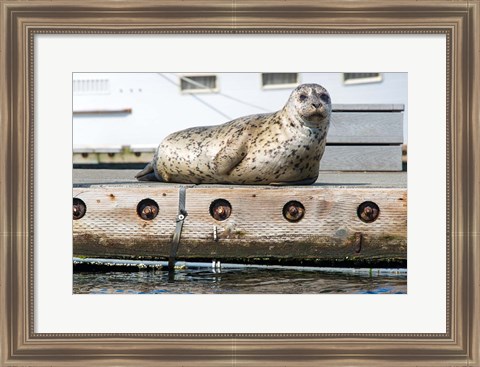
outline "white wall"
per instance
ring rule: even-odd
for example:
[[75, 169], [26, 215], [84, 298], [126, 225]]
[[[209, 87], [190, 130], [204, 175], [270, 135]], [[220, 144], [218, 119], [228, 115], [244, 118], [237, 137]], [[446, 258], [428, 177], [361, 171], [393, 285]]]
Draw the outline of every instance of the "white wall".
[[[73, 80], [94, 79], [107, 79], [109, 86], [108, 93], [73, 93], [73, 110], [78, 111], [132, 108], [132, 114], [98, 116], [96, 115], [74, 116], [73, 121], [73, 148], [130, 145], [156, 146], [169, 133], [194, 126], [219, 124], [240, 116], [278, 110], [283, 106], [293, 88], [262, 90], [260, 73], [227, 73], [217, 74], [219, 93], [199, 93], [194, 96], [180, 92], [180, 88], [166, 79], [179, 83], [178, 77], [174, 74], [136, 73], [74, 73]], [[334, 104], [345, 103], [387, 103], [404, 104], [407, 112], [407, 73], [383, 73], [383, 80], [377, 83], [344, 85], [342, 73], [300, 73], [300, 83], [319, 83], [328, 89]], [[220, 92], [254, 105], [261, 106], [263, 110], [240, 103], [225, 97]], [[407, 130], [407, 113], [404, 114], [404, 138], [406, 142]], [[230, 118], [225, 117], [202, 103], [198, 99], [214, 107]]]

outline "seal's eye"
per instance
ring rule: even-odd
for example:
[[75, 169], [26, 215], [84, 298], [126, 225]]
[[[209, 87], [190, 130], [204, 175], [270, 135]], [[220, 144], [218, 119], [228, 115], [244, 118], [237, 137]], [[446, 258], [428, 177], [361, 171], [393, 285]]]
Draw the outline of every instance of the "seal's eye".
[[326, 94], [322, 94], [321, 93], [320, 98], [323, 102], [328, 103], [330, 102], [330, 97]]
[[303, 101], [307, 99], [307, 96], [305, 94], [301, 94], [299, 97], [300, 101]]

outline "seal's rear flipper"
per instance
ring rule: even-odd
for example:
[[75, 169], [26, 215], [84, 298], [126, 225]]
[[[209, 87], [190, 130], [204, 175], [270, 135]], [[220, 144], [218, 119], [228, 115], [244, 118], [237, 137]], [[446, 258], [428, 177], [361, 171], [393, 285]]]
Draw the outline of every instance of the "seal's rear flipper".
[[152, 163], [150, 161], [144, 169], [135, 175], [135, 178], [140, 181], [158, 181], [160, 180], [156, 177]]
[[315, 183], [317, 179], [318, 178], [309, 178], [304, 180], [285, 182], [272, 182], [268, 185], [275, 186], [279, 186], [298, 185], [311, 185]]

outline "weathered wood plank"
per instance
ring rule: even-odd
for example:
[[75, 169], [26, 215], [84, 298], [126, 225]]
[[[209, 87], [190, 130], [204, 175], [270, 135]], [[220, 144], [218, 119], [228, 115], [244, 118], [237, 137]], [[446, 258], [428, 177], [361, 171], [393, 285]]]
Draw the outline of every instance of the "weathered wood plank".
[[370, 143], [403, 144], [403, 113], [380, 112], [376, 113], [356, 112], [338, 112], [332, 114], [330, 128], [327, 137], [327, 144], [332, 143], [338, 143], [363, 144]]
[[327, 145], [324, 155], [320, 163], [320, 170], [359, 171], [402, 171], [402, 145], [388, 146], [371, 146], [367, 145], [343, 146]]
[[153, 159], [155, 147], [145, 148], [140, 148], [134, 150], [127, 146], [123, 147], [111, 146], [113, 147], [105, 147], [92, 149], [90, 148], [75, 148], [73, 154], [73, 163], [76, 164], [145, 164]]
[[332, 111], [373, 111], [371, 112], [380, 111], [388, 111], [397, 112], [404, 111], [405, 107], [403, 104], [332, 104]]
[[[187, 189], [186, 209], [188, 213], [183, 229], [178, 256], [183, 259], [263, 260], [277, 260], [300, 263], [304, 261], [318, 262], [357, 261], [364, 260], [373, 261], [406, 259], [407, 211], [407, 198], [406, 189], [325, 188], [320, 186], [277, 188], [268, 187], [210, 186], [195, 186]], [[74, 188], [73, 195], [86, 203], [87, 211], [84, 217], [73, 222], [74, 255], [86, 256], [165, 259], [169, 254], [178, 208], [178, 186], [161, 185], [156, 187], [106, 187]], [[160, 207], [158, 217], [149, 221], [142, 220], [136, 213], [137, 203], [146, 198], [154, 199]], [[357, 208], [363, 201], [374, 201], [380, 208], [380, 215], [374, 223], [365, 223], [357, 216]], [[224, 221], [218, 221], [211, 217], [209, 210], [212, 201], [222, 198], [229, 201], [232, 207], [231, 217]], [[297, 223], [288, 222], [283, 215], [283, 207], [290, 200], [300, 201], [305, 207], [305, 217]], [[214, 228], [218, 237], [215, 241]], [[359, 246], [358, 239], [361, 233], [361, 241]]]
[[[400, 171], [398, 172], [353, 172], [323, 171], [319, 176], [315, 184], [324, 188], [329, 187], [390, 188], [407, 188], [407, 172]], [[157, 187], [166, 185], [173, 186], [176, 184], [144, 181], [139, 182], [134, 177], [138, 171], [134, 169], [73, 169], [73, 183], [74, 187], [88, 187], [98, 185], [119, 186], [121, 187], [135, 189], [139, 187]], [[217, 188], [222, 185], [211, 185], [212, 188]], [[224, 185], [228, 188], [232, 185]], [[202, 185], [203, 188], [208, 185]]]

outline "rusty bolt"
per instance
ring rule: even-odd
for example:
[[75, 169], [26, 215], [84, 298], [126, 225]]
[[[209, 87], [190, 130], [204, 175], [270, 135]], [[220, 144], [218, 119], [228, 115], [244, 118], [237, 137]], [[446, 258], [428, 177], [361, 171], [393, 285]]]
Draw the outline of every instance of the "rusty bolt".
[[111, 152], [109, 153], [108, 154], [109, 157], [114, 157], [115, 155], [116, 154]]
[[81, 154], [83, 158], [86, 158], [90, 155], [87, 153], [83, 153]]
[[291, 222], [296, 222], [300, 221], [303, 217], [305, 213], [305, 210], [304, 205], [297, 201], [291, 201], [287, 203], [286, 203], [284, 207], [283, 208], [283, 215], [285, 219]]
[[359, 205], [357, 210], [357, 214], [360, 220], [364, 222], [369, 223], [373, 222], [378, 218], [380, 211], [378, 205], [373, 202], [369, 201], [366, 201]]
[[142, 153], [140, 152], [136, 152], [133, 154], [137, 157], [140, 157]]
[[355, 232], [354, 239], [354, 249], [355, 253], [360, 253], [362, 249], [363, 236], [361, 232]]
[[148, 205], [144, 207], [142, 211], [141, 216], [144, 219], [152, 219], [156, 216], [158, 212], [155, 206], [150, 206]]
[[158, 205], [154, 200], [150, 199], [142, 199], [137, 206], [137, 215], [144, 220], [151, 220], [155, 218], [158, 214], [159, 213], [159, 209]]
[[231, 205], [227, 200], [223, 199], [218, 199], [213, 201], [211, 205], [209, 210], [211, 215], [215, 220], [219, 221], [223, 221], [229, 218], [231, 214], [232, 210], [232, 206]]
[[77, 198], [73, 198], [73, 220], [77, 220], [82, 218], [85, 215], [86, 211], [86, 205], [82, 200]]

